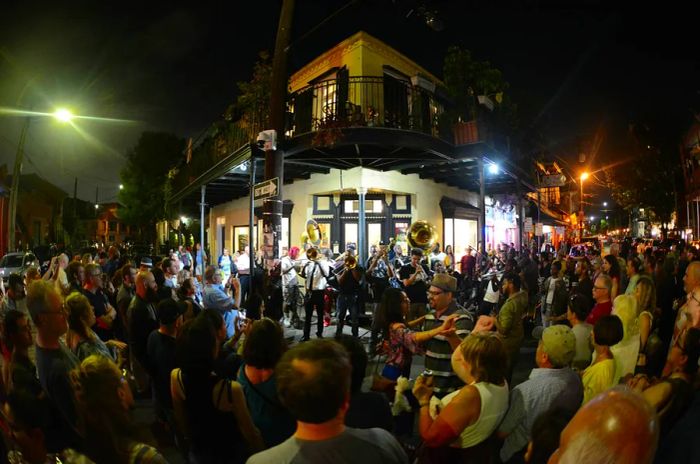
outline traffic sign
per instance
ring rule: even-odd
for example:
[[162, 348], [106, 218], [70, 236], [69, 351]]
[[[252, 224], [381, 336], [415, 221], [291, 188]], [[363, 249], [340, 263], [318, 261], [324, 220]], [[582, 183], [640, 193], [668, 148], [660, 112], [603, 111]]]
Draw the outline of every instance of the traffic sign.
[[279, 179], [278, 177], [270, 179], [254, 185], [254, 200], [258, 200], [272, 197], [276, 196], [278, 191], [279, 185]]

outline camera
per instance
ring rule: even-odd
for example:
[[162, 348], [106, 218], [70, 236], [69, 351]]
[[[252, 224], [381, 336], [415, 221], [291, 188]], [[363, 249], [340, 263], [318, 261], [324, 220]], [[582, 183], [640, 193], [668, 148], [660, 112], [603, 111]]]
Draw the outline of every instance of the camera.
[[258, 148], [265, 150], [276, 150], [276, 141], [277, 137], [276, 135], [276, 131], [271, 129], [272, 130], [265, 130], [259, 133], [256, 139], [256, 144]]

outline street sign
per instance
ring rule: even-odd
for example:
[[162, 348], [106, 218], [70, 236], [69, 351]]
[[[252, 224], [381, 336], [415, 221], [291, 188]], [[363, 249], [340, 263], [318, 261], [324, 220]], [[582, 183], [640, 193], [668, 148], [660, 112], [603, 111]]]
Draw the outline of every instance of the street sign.
[[566, 183], [566, 176], [562, 174], [555, 174], [553, 175], [546, 175], [541, 178], [541, 185], [544, 187], [563, 187]]
[[536, 223], [535, 231], [535, 235], [538, 236], [542, 236], [543, 234], [543, 223]]
[[254, 185], [254, 200], [258, 200], [273, 197], [277, 195], [279, 184], [279, 178], [277, 177]]
[[524, 231], [528, 233], [534, 232], [533, 231], [533, 221], [531, 217], [525, 217], [524, 224]]

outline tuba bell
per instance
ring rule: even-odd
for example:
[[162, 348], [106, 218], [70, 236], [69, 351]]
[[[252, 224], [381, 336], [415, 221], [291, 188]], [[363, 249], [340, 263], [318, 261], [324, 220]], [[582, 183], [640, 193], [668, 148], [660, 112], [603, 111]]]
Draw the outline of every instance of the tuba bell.
[[308, 219], [306, 225], [306, 233], [308, 237], [308, 241], [315, 246], [319, 246], [322, 240], [322, 233], [320, 228], [317, 222], [313, 219]]
[[319, 257], [319, 253], [318, 248], [314, 247], [311, 247], [306, 250], [306, 256], [308, 260], [312, 261], [316, 261]]
[[433, 225], [423, 220], [419, 220], [413, 223], [412, 223], [407, 233], [407, 243], [413, 248], [419, 248], [424, 250], [428, 250], [432, 248], [437, 240], [438, 237], [436, 229]]

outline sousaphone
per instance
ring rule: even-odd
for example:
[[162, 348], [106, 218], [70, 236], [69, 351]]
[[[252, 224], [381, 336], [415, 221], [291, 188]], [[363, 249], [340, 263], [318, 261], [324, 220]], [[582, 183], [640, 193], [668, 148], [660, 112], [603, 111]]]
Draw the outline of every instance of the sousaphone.
[[312, 219], [308, 219], [306, 225], [306, 233], [308, 237], [308, 242], [312, 244], [313, 246], [318, 247], [322, 240], [322, 233], [320, 228], [317, 222]]
[[425, 251], [432, 249], [437, 240], [438, 236], [435, 226], [422, 219], [411, 224], [410, 228], [407, 232], [407, 243], [413, 248], [419, 248]]

